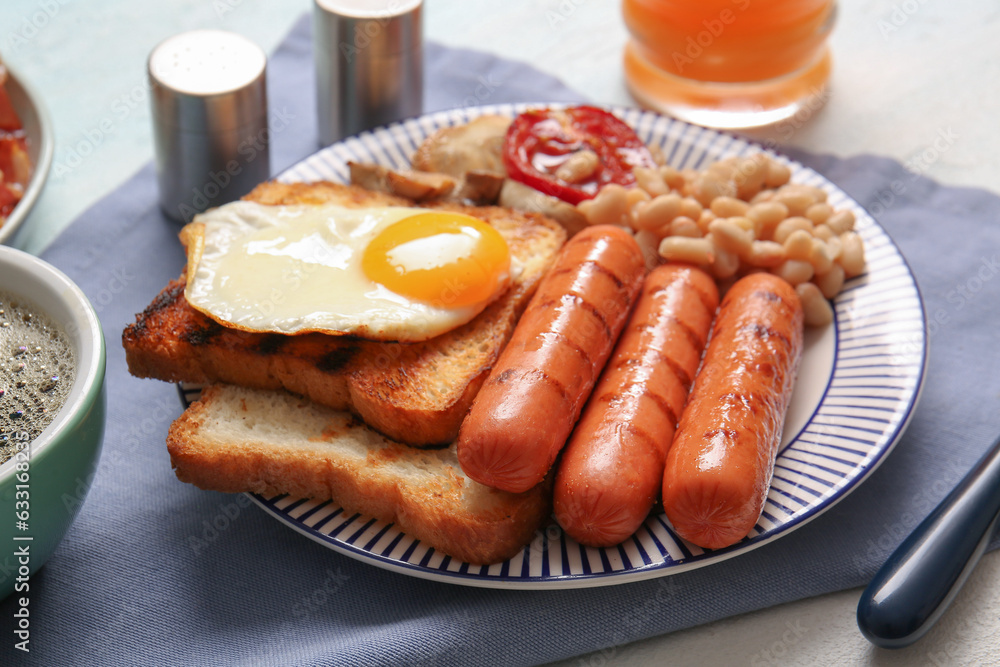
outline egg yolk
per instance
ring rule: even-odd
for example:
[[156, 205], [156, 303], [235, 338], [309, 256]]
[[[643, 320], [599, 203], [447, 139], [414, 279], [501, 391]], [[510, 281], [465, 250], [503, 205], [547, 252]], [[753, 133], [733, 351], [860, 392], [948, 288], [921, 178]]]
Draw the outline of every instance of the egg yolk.
[[510, 254], [505, 239], [491, 226], [471, 216], [446, 212], [428, 212], [413, 215], [386, 227], [369, 243], [362, 256], [362, 269], [368, 278], [403, 296], [440, 307], [459, 307], [488, 302], [510, 281]]

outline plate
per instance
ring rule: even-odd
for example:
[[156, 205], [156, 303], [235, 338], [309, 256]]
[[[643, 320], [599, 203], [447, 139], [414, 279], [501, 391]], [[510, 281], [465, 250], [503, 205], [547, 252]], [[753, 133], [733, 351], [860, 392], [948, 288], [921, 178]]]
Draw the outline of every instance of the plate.
[[[917, 287], [906, 262], [887, 234], [860, 205], [815, 171], [768, 150], [772, 157], [790, 166], [793, 181], [823, 188], [834, 208], [851, 208], [857, 219], [856, 229], [865, 243], [867, 273], [849, 281], [834, 301], [835, 323], [820, 330], [807, 330], [804, 354], [787, 419], [772, 485], [760, 520], [749, 537], [728, 548], [709, 552], [675, 537], [664, 515], [653, 513], [635, 535], [614, 548], [581, 547], [552, 523], [537, 533], [534, 540], [511, 560], [488, 566], [471, 565], [443, 555], [388, 523], [345, 511], [333, 503], [283, 496], [248, 495], [273, 517], [325, 546], [373, 565], [422, 578], [478, 587], [531, 589], [570, 588], [610, 585], [674, 574], [729, 559], [776, 540], [820, 515], [850, 493], [882, 462], [902, 435], [918, 400], [926, 362], [925, 317]], [[531, 105], [499, 105], [434, 113], [361, 134], [317, 152], [278, 176], [284, 182], [328, 180], [348, 182], [348, 161], [374, 162], [391, 168], [405, 168], [419, 143], [437, 128], [463, 123], [486, 112], [513, 115]], [[719, 158], [765, 150], [762, 146], [643, 110], [610, 107], [649, 144], [660, 146], [669, 163], [677, 168], [700, 168]]]
[[47, 111], [36, 92], [7, 65], [8, 72], [7, 91], [13, 107], [18, 114], [28, 139], [27, 147], [33, 170], [32, 176], [21, 200], [4, 222], [0, 226], [0, 243], [8, 242], [27, 217], [39, 197], [50, 170], [54, 148], [52, 126]]

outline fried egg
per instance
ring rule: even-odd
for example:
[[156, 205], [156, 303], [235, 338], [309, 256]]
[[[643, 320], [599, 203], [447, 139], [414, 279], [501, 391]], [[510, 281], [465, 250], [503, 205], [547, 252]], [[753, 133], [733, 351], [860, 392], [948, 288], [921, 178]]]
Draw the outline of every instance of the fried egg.
[[194, 308], [228, 326], [253, 332], [349, 334], [376, 340], [419, 341], [438, 336], [473, 319], [508, 288], [515, 272], [505, 238], [487, 223], [462, 213], [403, 207], [352, 208], [330, 205], [271, 206], [240, 200], [200, 214], [186, 233], [189, 255], [185, 297]]

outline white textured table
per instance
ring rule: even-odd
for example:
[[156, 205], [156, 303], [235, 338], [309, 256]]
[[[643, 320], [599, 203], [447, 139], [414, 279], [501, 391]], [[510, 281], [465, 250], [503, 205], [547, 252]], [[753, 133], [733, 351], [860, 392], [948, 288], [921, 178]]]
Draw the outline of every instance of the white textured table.
[[[166, 0], [152, 4], [121, 0], [5, 0], [0, 7], [0, 54], [41, 92], [56, 125], [56, 150], [52, 175], [38, 205], [16, 239], [16, 246], [37, 253], [88, 206], [110, 191], [153, 157], [145, 82], [145, 60], [153, 46], [167, 36], [192, 28], [222, 28], [246, 35], [270, 52], [300, 15], [310, 9], [310, 0]], [[1000, 189], [1000, 136], [994, 115], [1000, 106], [1000, 21], [983, 9], [987, 3], [964, 0], [948, 3], [842, 0], [833, 40], [835, 67], [830, 102], [804, 122], [783, 124], [778, 139], [809, 150], [846, 156], [868, 152], [893, 157], [943, 183]], [[564, 665], [759, 665], [782, 664], [969, 665], [996, 664], [1000, 649], [1000, 554], [988, 554], [942, 622], [917, 646], [894, 652], [875, 649], [860, 636], [853, 617], [860, 590], [852, 590], [776, 607], [566, 661]], [[426, 0], [426, 38], [450, 45], [480, 49], [527, 62], [551, 73], [599, 103], [632, 104], [621, 78], [620, 55], [626, 37], [616, 2], [592, 0], [508, 0], [504, 3], [475, 0]]]

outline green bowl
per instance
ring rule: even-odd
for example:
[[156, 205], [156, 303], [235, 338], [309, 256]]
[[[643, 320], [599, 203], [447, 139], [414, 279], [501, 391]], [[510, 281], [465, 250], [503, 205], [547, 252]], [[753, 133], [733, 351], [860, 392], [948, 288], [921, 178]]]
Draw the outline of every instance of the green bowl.
[[[97, 315], [83, 292], [65, 275], [47, 263], [27, 253], [0, 245], [0, 290], [30, 302], [67, 332], [76, 355], [76, 376], [65, 403], [49, 426], [30, 444], [27, 464], [17, 456], [0, 465], [0, 600], [15, 591], [24, 596], [30, 595], [30, 578], [51, 556], [78, 514], [95, 476], [105, 428], [106, 398], [104, 383], [106, 359], [105, 342]], [[28, 512], [25, 530], [17, 527], [24, 511]]]

